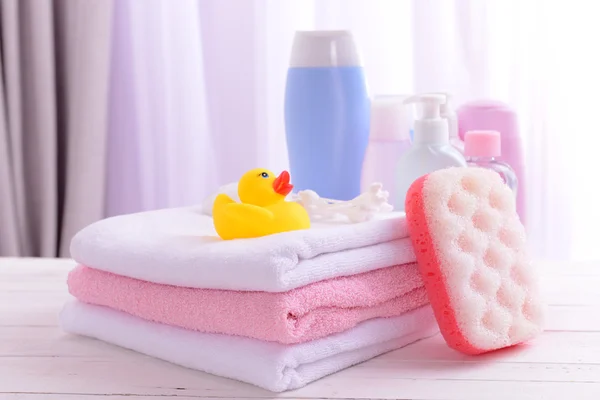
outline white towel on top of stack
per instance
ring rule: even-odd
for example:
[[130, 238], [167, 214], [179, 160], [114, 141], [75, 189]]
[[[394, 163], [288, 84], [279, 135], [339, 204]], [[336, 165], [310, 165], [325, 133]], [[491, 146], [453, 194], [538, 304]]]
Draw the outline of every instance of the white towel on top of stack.
[[438, 330], [431, 306], [425, 306], [398, 317], [371, 319], [347, 331], [316, 340], [294, 345], [287, 345], [237, 336], [203, 333], [147, 321], [109, 308], [73, 301], [66, 304], [61, 313], [60, 320], [63, 329], [67, 332], [91, 337], [186, 367], [245, 382], [276, 392], [280, 392], [302, 387], [313, 381], [392, 350], [397, 349], [419, 340], [436, 334]]
[[377, 269], [417, 261], [410, 241], [404, 213], [382, 214], [374, 220], [360, 223], [314, 223], [311, 229], [281, 233], [258, 238], [223, 241], [216, 235], [211, 216], [205, 215], [200, 207], [166, 209], [113, 217], [93, 223], [76, 234], [71, 243], [71, 256], [80, 264], [121, 275], [157, 283], [191, 287], [231, 290], [247, 290], [280, 292], [338, 276], [346, 276]]

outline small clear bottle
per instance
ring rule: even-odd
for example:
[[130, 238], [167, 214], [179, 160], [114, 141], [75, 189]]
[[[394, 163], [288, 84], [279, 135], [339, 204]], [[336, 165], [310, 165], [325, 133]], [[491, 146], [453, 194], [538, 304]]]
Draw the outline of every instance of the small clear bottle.
[[464, 153], [468, 165], [490, 169], [496, 171], [510, 188], [516, 196], [518, 188], [518, 181], [515, 171], [506, 163], [497, 159], [501, 156], [501, 137], [499, 132], [495, 131], [467, 131], [464, 137], [465, 148]]

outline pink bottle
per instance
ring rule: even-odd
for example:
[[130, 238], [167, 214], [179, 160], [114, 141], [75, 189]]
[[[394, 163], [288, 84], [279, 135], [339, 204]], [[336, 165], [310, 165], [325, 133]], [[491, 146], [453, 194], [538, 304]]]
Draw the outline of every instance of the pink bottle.
[[498, 159], [506, 163], [515, 171], [519, 184], [519, 188], [517, 192], [517, 211], [523, 224], [526, 225], [526, 211], [525, 206], [526, 196], [525, 169], [522, 139], [519, 132], [517, 115], [509, 106], [501, 102], [486, 100], [481, 100], [464, 104], [457, 110], [458, 126], [460, 138], [464, 140], [466, 131], [479, 131], [483, 130], [500, 132], [502, 145], [502, 154]]
[[518, 193], [518, 180], [514, 171], [508, 164], [498, 159], [501, 155], [501, 137], [499, 132], [495, 131], [469, 131], [465, 133], [464, 150], [464, 154], [468, 165], [478, 167], [490, 169], [498, 173], [506, 184], [513, 192], [517, 197]]
[[410, 131], [413, 119], [411, 111], [403, 102], [408, 96], [383, 95], [374, 97], [371, 101], [371, 109], [369, 143], [363, 165], [361, 183], [361, 191], [366, 191], [372, 183], [378, 182], [383, 184], [383, 190], [389, 192], [389, 203], [394, 204], [396, 194], [396, 164], [399, 158], [410, 146]]

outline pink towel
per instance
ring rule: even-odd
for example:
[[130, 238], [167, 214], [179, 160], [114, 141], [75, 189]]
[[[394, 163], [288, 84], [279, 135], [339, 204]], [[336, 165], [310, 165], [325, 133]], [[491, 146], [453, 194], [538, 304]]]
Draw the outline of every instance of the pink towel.
[[191, 288], [158, 284], [117, 275], [83, 266], [79, 266], [69, 273], [68, 284], [70, 293], [81, 301], [113, 308], [152, 321], [203, 332], [230, 334], [289, 344], [309, 341], [347, 330], [361, 322], [372, 318], [398, 316], [428, 303], [425, 290], [416, 264], [406, 264], [372, 271], [361, 274], [321, 281], [286, 292], [249, 292]]

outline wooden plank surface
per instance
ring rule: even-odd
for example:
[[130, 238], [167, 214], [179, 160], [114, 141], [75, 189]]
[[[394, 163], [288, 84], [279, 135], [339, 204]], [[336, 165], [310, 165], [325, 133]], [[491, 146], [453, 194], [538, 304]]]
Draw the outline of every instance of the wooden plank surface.
[[600, 262], [569, 266], [544, 265], [544, 293], [549, 304], [547, 332], [528, 345], [478, 357], [467, 357], [448, 348], [439, 335], [366, 362], [315, 382], [302, 389], [277, 395], [250, 385], [177, 366], [92, 339], [65, 334], [57, 326], [57, 314], [69, 296], [65, 283], [66, 275], [74, 264], [68, 260], [0, 259], [0, 399], [49, 400], [172, 398], [246, 398], [259, 399], [276, 398], [329, 399], [360, 398], [412, 399], [419, 400], [592, 399], [600, 399], [600, 314], [597, 310], [600, 303]]

